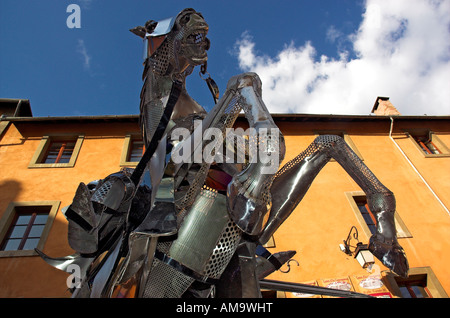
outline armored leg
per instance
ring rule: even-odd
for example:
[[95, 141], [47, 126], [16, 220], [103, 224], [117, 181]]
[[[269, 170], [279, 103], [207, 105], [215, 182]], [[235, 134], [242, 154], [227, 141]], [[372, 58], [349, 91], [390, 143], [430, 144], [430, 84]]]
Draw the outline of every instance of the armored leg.
[[374, 255], [393, 271], [402, 276], [407, 276], [408, 264], [405, 253], [397, 241], [394, 219], [395, 207], [395, 199], [393, 193], [383, 185], [351, 149], [340, 136], [318, 136], [307, 149], [285, 165], [276, 175], [271, 188], [273, 200], [272, 208], [267, 225], [260, 236], [259, 243], [265, 243], [297, 206], [309, 188], [313, 180], [327, 162], [333, 157], [355, 181], [366, 194], [370, 210], [375, 215], [377, 223], [377, 233], [370, 238], [369, 248]]
[[255, 254], [256, 248], [256, 244], [252, 242], [247, 242], [243, 241], [238, 247], [235, 253], [229, 263], [219, 282], [216, 286], [216, 294], [217, 298], [257, 298], [261, 297], [259, 285], [259, 280], [256, 271], [256, 259]]

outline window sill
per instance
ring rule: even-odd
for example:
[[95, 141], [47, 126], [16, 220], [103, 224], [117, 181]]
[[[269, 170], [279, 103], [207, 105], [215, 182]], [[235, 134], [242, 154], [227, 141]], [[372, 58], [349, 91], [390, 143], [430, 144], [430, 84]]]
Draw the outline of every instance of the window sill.
[[0, 258], [17, 257], [23, 257], [34, 256], [38, 256], [38, 254], [36, 251], [32, 250], [22, 250], [18, 251], [16, 250], [12, 250], [10, 251], [0, 251]]
[[120, 167], [136, 167], [138, 163], [139, 162], [121, 162], [120, 165]]
[[423, 154], [425, 158], [441, 158], [450, 157], [450, 154]]
[[75, 165], [74, 161], [73, 163], [46, 163], [48, 164], [42, 163], [37, 163], [29, 164], [28, 168], [73, 168]]

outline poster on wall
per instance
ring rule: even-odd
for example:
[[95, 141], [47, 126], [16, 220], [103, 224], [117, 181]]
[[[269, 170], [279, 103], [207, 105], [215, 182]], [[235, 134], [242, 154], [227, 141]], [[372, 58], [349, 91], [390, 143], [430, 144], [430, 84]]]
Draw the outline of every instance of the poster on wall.
[[392, 298], [391, 294], [383, 282], [380, 275], [355, 275], [351, 277], [351, 279], [356, 291], [357, 292], [369, 295], [374, 297], [381, 298]]
[[[320, 286], [328, 288], [337, 289], [347, 291], [355, 291], [352, 284], [351, 280], [347, 277], [342, 277], [340, 278], [336, 278], [322, 279], [318, 281], [319, 285]], [[329, 298], [334, 296], [321, 296], [324, 298]]]
[[[294, 292], [285, 292], [286, 298], [321, 298], [321, 295], [315, 294], [304, 293]], [[315, 281], [310, 281], [302, 283], [303, 284], [311, 286], [318, 286], [318, 283]]]

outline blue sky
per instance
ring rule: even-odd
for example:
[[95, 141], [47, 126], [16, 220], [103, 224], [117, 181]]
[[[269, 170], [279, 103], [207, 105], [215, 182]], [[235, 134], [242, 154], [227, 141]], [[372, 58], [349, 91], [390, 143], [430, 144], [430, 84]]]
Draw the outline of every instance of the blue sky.
[[[245, 71], [256, 71], [263, 80], [263, 97], [270, 111], [275, 112], [368, 114], [377, 96], [388, 96], [402, 114], [450, 115], [450, 46], [449, 28], [450, 2], [362, 0], [358, 1], [335, 0], [303, 1], [229, 0], [225, 1], [137, 0], [125, 1], [107, 0], [1, 0], [0, 5], [0, 98], [30, 98], [33, 116], [65, 116], [137, 114], [139, 110], [139, 96], [141, 85], [143, 41], [128, 30], [151, 19], [158, 20], [175, 15], [184, 8], [191, 7], [202, 13], [210, 27], [209, 36], [212, 47], [209, 51], [208, 70], [223, 92], [230, 77]], [[187, 88], [192, 97], [209, 110], [213, 102], [206, 85], [195, 72], [187, 79]], [[74, 3], [81, 7], [81, 28], [67, 28], [67, 5]]]

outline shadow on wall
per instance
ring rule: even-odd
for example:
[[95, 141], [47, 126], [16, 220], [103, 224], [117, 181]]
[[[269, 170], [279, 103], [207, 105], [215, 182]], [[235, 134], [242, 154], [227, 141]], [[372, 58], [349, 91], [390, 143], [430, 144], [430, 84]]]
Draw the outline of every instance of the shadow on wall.
[[22, 189], [21, 183], [15, 180], [9, 179], [5, 180], [0, 182], [0, 213], [4, 212], [7, 207], [9, 203], [15, 201], [15, 200]]

